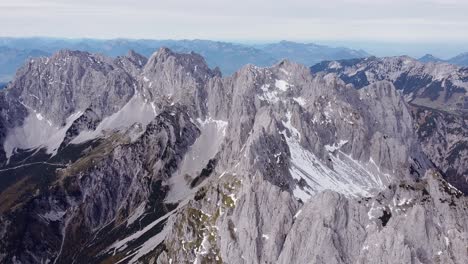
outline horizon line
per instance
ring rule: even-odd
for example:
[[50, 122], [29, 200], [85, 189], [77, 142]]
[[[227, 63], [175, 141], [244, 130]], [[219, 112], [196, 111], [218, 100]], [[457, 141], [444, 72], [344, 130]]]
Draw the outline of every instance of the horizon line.
[[[79, 37], [75, 36], [71, 37], [70, 36], [26, 35], [22, 36], [0, 35], [0, 38], [19, 39], [46, 39], [69, 40], [99, 40], [103, 41], [118, 40], [130, 40], [139, 41], [137, 40], [146, 41], [144, 40], [163, 41], [207, 41], [220, 42], [237, 43], [242, 44], [246, 42], [257, 43], [262, 43], [291, 42], [305, 44], [314, 44], [322, 42], [332, 42], [341, 43], [339, 42], [347, 43], [367, 43], [404, 44], [440, 44], [447, 45], [447, 41], [443, 41], [435, 39], [430, 41], [426, 40], [391, 40], [359, 39], [306, 39], [308, 38], [300, 39], [277, 38], [265, 39], [253, 39], [217, 38], [209, 38], [187, 37], [182, 38], [160, 37], [162, 38], [154, 37], [103, 37], [85, 36]], [[468, 41], [450, 41], [451, 44], [459, 45], [464, 44], [468, 45]]]

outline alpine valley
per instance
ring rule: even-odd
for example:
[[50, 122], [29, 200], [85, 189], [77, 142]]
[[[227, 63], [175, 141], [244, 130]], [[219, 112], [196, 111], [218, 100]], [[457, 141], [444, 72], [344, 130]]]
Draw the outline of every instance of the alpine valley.
[[467, 263], [468, 252], [468, 68], [443, 63], [423, 63], [407, 57], [353, 59], [323, 62], [309, 67], [286, 60], [263, 68], [248, 64], [224, 78], [218, 68], [210, 68], [202, 56], [195, 53], [176, 53], [162, 47], [148, 58], [131, 51], [127, 55], [114, 58], [78, 51], [62, 50], [49, 57], [28, 59], [0, 94], [0, 263], [245, 263]]

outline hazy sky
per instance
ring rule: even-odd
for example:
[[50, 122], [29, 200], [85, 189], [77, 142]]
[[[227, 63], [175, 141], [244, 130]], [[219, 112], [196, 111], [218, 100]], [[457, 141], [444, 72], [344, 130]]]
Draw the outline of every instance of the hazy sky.
[[146, 0], [0, 0], [0, 36], [44, 36], [67, 37], [120, 38], [190, 38], [247, 41], [267, 41], [284, 39], [307, 41], [369, 41], [415, 43], [433, 42], [444, 43], [468, 43], [468, 0], [237, 0], [233, 1], [221, 0], [172, 0], [168, 1]]

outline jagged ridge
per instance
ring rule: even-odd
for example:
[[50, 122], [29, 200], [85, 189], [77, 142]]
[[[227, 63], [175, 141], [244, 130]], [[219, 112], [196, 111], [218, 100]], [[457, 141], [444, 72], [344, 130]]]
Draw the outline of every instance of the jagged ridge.
[[[403, 260], [425, 262], [433, 258], [458, 264], [462, 259], [467, 226], [465, 197], [438, 177], [421, 148], [408, 105], [390, 82], [380, 81], [357, 90], [333, 76], [313, 76], [306, 67], [285, 60], [268, 69], [247, 65], [231, 76], [223, 78], [218, 71], [210, 69], [201, 56], [194, 54], [177, 54], [163, 47], [146, 62], [136, 54], [115, 60], [80, 52], [62, 52], [52, 57], [63, 63], [55, 69], [46, 58], [25, 66], [15, 82], [2, 93], [6, 105], [14, 106], [12, 112], [2, 112], [2, 120], [16, 119], [15, 111], [23, 111], [17, 122], [2, 122], [6, 139], [14, 131], [30, 131], [32, 124], [48, 125], [48, 121], [63, 120], [57, 131], [52, 131], [60, 143], [54, 151], [39, 148], [48, 141], [36, 141], [31, 150], [16, 148], [0, 171], [6, 175], [14, 170], [16, 179], [1, 185], [2, 260], [32, 263], [43, 261], [93, 263], [109, 262], [180, 263], [197, 261], [211, 263], [301, 263], [308, 261], [340, 263], [359, 262], [394, 262], [394, 252], [402, 252]], [[75, 100], [68, 111], [54, 112], [53, 108], [28, 108], [10, 95], [31, 91], [32, 87], [42, 87], [44, 99], [63, 105]], [[35, 74], [50, 73], [56, 76], [67, 76], [69, 83], [84, 91], [65, 95], [46, 92], [63, 86], [30, 84]], [[115, 74], [123, 74], [126, 84], [120, 89], [101, 90], [111, 98], [118, 98], [117, 106], [110, 99], [92, 98], [91, 104], [87, 96], [95, 88], [94, 83], [116, 84]], [[417, 225], [420, 214], [427, 216], [425, 223], [429, 241], [449, 239], [449, 245], [440, 253], [443, 243], [422, 243], [413, 230], [400, 227]], [[368, 251], [365, 247], [379, 239], [384, 232], [388, 241], [400, 242], [380, 245], [380, 250]], [[12, 219], [22, 219], [31, 225], [13, 229]], [[38, 166], [39, 175], [30, 175], [29, 166]], [[414, 212], [415, 217], [404, 217], [403, 209]], [[310, 236], [301, 236], [307, 228]], [[49, 240], [39, 241], [45, 234]], [[452, 216], [440, 219], [439, 214]]]

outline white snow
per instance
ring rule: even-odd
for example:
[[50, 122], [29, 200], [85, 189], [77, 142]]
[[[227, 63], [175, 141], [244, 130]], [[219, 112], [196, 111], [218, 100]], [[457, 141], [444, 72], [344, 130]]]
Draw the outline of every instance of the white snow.
[[405, 102], [409, 102], [413, 100], [414, 96], [414, 94], [412, 91], [411, 93], [404, 95], [403, 96], [403, 97], [405, 101]]
[[301, 136], [299, 131], [293, 126], [291, 122], [292, 114], [292, 113], [288, 111], [286, 115], [286, 117], [287, 121], [285, 123], [283, 120], [283, 125], [287, 128], [292, 135], [292, 138], [295, 140], [299, 140]]
[[145, 211], [146, 205], [147, 204], [143, 203], [141, 205], [137, 207], [133, 213], [127, 220], [127, 227], [131, 225], [132, 224], [143, 215]]
[[38, 100], [40, 100], [39, 97], [33, 94], [30, 94], [28, 95]]
[[230, 197], [234, 204], [235, 206], [237, 199], [234, 194], [229, 194], [228, 197]]
[[458, 193], [461, 193], [461, 191], [459, 190], [451, 184], [447, 182], [445, 182], [451, 190], [452, 190]]
[[144, 256], [150, 252], [157, 246], [161, 243], [162, 243], [167, 234], [167, 228], [164, 228], [161, 232], [145, 241], [143, 245], [139, 247], [139, 248], [133, 256], [133, 258], [127, 263], [137, 263], [138, 259]]
[[302, 97], [296, 97], [292, 99], [297, 102], [300, 106], [305, 106], [306, 104], [306, 100]]
[[225, 175], [227, 171], [225, 171], [221, 173], [219, 177], [220, 178], [221, 178]]
[[[264, 92], [263, 93], [257, 96], [260, 100], [269, 102], [270, 103], [276, 103], [280, 101], [279, 94], [288, 90], [291, 85], [287, 82], [284, 80], [280, 80], [276, 79], [274, 89], [270, 88], [270, 84], [266, 84], [262, 85], [260, 89]], [[298, 104], [304, 103], [305, 105], [305, 100], [304, 102], [301, 98], [292, 98], [294, 99], [298, 99]]]
[[282, 68], [280, 68], [280, 71], [287, 75], [290, 75], [290, 73], [286, 70]]
[[336, 144], [332, 145], [325, 145], [325, 149], [330, 152], [333, 152], [339, 149], [349, 141], [345, 140], [339, 140], [341, 141]]
[[92, 131], [82, 131], [77, 137], [73, 139], [71, 143], [76, 144], [82, 143], [96, 138], [105, 135], [105, 133], [109, 131], [113, 131], [123, 129], [131, 127], [133, 124], [138, 123], [144, 127], [152, 121], [156, 116], [156, 111], [154, 104], [148, 103], [138, 94], [137, 94], [129, 100], [126, 105], [122, 107], [119, 111], [103, 119], [96, 129]]
[[64, 211], [50, 211], [44, 214], [45, 215], [40, 215], [41, 217], [42, 218], [49, 221], [57, 221], [62, 219], [66, 212]]
[[[201, 243], [201, 247], [200, 251], [196, 252], [196, 254], [202, 255], [206, 255], [208, 252], [209, 243], [208, 238], [205, 233], [203, 236], [203, 238]], [[197, 251], [197, 249], [194, 250]]]
[[157, 112], [156, 107], [154, 102], [151, 102], [151, 106], [153, 110], [153, 112], [156, 116]]
[[40, 121], [42, 121], [44, 119], [42, 115], [40, 113], [36, 113], [36, 118]]
[[279, 164], [280, 162], [280, 158], [282, 153], [280, 152], [276, 154], [274, 154], [274, 158], [276, 159], [276, 163]]
[[398, 206], [402, 206], [410, 203], [412, 199], [411, 198], [407, 199], [408, 198], [403, 198], [403, 200], [402, 198], [398, 204]]
[[381, 206], [375, 206], [375, 202], [373, 202], [369, 211], [368, 212], [368, 216], [369, 220], [372, 220], [382, 216], [382, 211], [385, 209]]
[[[174, 214], [175, 211], [171, 212], [170, 212], [154, 221], [142, 229], [123, 239], [115, 242], [105, 250], [106, 252], [110, 251], [114, 251], [115, 254], [115, 252], [124, 250], [127, 246], [127, 243], [133, 241], [137, 239], [150, 230], [162, 221], [169, 217], [170, 215]], [[165, 228], [157, 235], [155, 236], [162, 235], [164, 239], [166, 228]], [[152, 246], [158, 246], [156, 245], [158, 244], [154, 245]]]
[[54, 126], [52, 122], [46, 119], [43, 115], [36, 111], [29, 108], [28, 107], [29, 113], [20, 127], [16, 127], [8, 131], [4, 144], [4, 148], [7, 158], [10, 158], [13, 153], [16, 149], [24, 149], [45, 148], [47, 153], [51, 154], [55, 154], [61, 143], [63, 142], [66, 132], [72, 124], [83, 112], [78, 112], [71, 115], [66, 119], [66, 125], [62, 127]]
[[293, 218], [297, 218], [302, 212], [301, 208], [300, 210], [298, 210], [294, 216], [293, 217]]
[[225, 136], [226, 130], [228, 124], [229, 123], [223, 120], [217, 120], [213, 119], [210, 117], [204, 120], [198, 119], [197, 118], [197, 122], [199, 122], [202, 127], [204, 127], [211, 124], [215, 124], [216, 128], [217, 131], [222, 133], [223, 137]]
[[299, 180], [304, 179], [308, 186], [305, 190], [300, 190], [298, 186], [294, 191], [302, 200], [307, 201], [311, 195], [327, 189], [336, 191], [344, 194], [355, 195], [367, 195], [368, 193], [365, 187], [360, 181], [363, 173], [355, 168], [351, 165], [337, 158], [332, 158], [335, 171], [333, 170], [326, 165], [311, 152], [301, 147], [298, 142], [287, 139], [291, 154], [291, 165], [290, 172], [294, 179]]
[[261, 100], [266, 101], [270, 103], [276, 103], [279, 101], [278, 92], [274, 90], [271, 90], [270, 92], [269, 85], [267, 84], [265, 84], [261, 86], [261, 91], [262, 89], [263, 93], [264, 94], [256, 96]]
[[[172, 187], [167, 196], [166, 201], [171, 202], [176, 202], [196, 192], [198, 188], [191, 189], [185, 175], [189, 175], [192, 179], [199, 175], [200, 172], [217, 153], [225, 137], [228, 124], [226, 121], [213, 119], [210, 117], [204, 120], [198, 119], [197, 120], [201, 134], [196, 140], [184, 157], [183, 161], [181, 163], [179, 168], [171, 178], [169, 183]], [[224, 175], [223, 173], [220, 177]]]
[[410, 59], [407, 58], [402, 61], [405, 66], [412, 64], [413, 61]]
[[[372, 190], [384, 188], [385, 185], [381, 178], [387, 177], [387, 175], [383, 175], [377, 170], [373, 169], [373, 164], [364, 164], [355, 160], [350, 156], [340, 151], [334, 155], [329, 155], [334, 168], [329, 167], [313, 153], [300, 145], [300, 133], [291, 125], [291, 113], [287, 113], [287, 121], [283, 123], [290, 132], [290, 137], [284, 132], [291, 156], [291, 163], [290, 172], [293, 178], [298, 181], [302, 179], [307, 183], [306, 187], [302, 189], [298, 186], [293, 190], [293, 194], [299, 199], [306, 201], [314, 194], [328, 189], [336, 191], [346, 195], [354, 196], [361, 195], [366, 196], [370, 194]], [[347, 142], [343, 140], [335, 146], [328, 146], [327, 150], [337, 150]]]
[[340, 63], [336, 61], [332, 61], [329, 65], [329, 68], [332, 69], [338, 69], [342, 68], [341, 64]]
[[279, 89], [284, 92], [288, 90], [290, 85], [289, 84], [289, 83], [284, 80], [275, 80], [275, 87]]

